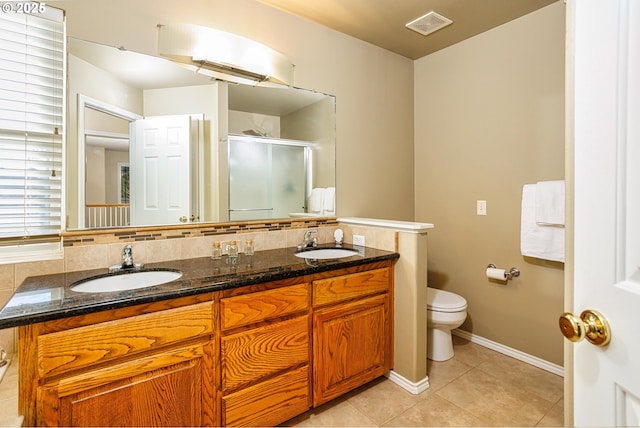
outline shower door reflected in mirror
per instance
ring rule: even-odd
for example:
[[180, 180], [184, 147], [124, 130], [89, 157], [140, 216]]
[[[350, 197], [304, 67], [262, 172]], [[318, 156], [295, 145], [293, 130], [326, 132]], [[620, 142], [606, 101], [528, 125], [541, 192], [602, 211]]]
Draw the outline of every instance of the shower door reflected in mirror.
[[309, 180], [308, 166], [310, 161], [311, 143], [288, 140], [229, 135], [229, 216], [231, 221], [237, 221], [259, 219], [283, 218], [294, 212], [304, 212]]

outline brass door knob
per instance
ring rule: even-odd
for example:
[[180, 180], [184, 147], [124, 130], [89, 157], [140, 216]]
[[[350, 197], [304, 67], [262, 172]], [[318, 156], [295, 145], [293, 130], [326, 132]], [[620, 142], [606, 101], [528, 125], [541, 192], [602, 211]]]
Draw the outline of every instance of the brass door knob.
[[562, 333], [567, 339], [573, 342], [577, 342], [585, 338], [591, 343], [597, 346], [605, 346], [610, 342], [611, 336], [610, 328], [608, 323], [604, 316], [598, 312], [593, 310], [586, 310], [581, 313], [580, 317], [576, 317], [573, 313], [566, 312], [559, 317], [559, 326]]
[[180, 222], [185, 223], [188, 221], [188, 217], [184, 216], [181, 216], [179, 219]]

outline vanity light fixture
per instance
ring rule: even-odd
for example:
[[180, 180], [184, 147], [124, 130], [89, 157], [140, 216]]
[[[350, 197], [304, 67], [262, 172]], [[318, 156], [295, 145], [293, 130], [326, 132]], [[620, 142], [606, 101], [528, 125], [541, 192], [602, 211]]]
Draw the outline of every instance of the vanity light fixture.
[[293, 63], [283, 55], [267, 46], [244, 37], [207, 27], [188, 24], [168, 25], [158, 25], [158, 51], [160, 55], [176, 62], [196, 72], [220, 79], [241, 83], [255, 84], [265, 82], [289, 85], [293, 84]]
[[428, 13], [406, 24], [406, 28], [413, 30], [425, 36], [443, 28], [453, 23], [452, 20], [434, 11]]

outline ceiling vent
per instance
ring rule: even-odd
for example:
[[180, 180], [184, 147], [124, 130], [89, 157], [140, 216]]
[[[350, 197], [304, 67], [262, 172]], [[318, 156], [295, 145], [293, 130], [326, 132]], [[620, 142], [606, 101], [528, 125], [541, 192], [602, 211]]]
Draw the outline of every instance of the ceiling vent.
[[406, 24], [406, 27], [421, 34], [425, 36], [449, 25], [454, 21], [445, 17], [433, 11], [428, 13]]

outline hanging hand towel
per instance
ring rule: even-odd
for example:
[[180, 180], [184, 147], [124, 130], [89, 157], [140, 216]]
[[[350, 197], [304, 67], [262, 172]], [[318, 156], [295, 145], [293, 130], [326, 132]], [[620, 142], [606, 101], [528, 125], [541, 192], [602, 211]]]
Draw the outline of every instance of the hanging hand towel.
[[321, 213], [322, 209], [323, 198], [325, 189], [323, 188], [313, 188], [308, 199], [309, 199], [309, 207], [307, 212], [312, 213]]
[[335, 215], [335, 187], [327, 187], [324, 192], [322, 205], [322, 213], [325, 215]]
[[521, 226], [521, 254], [525, 256], [554, 261], [564, 262], [564, 227], [552, 225], [540, 225], [536, 223], [535, 215], [536, 209], [536, 199], [537, 185], [533, 184], [527, 184], [523, 186], [522, 199]]
[[535, 219], [537, 224], [542, 225], [557, 225], [564, 226], [565, 222], [565, 184], [564, 180], [557, 180], [553, 181], [542, 181], [537, 183], [535, 193], [536, 197], [535, 204]]

